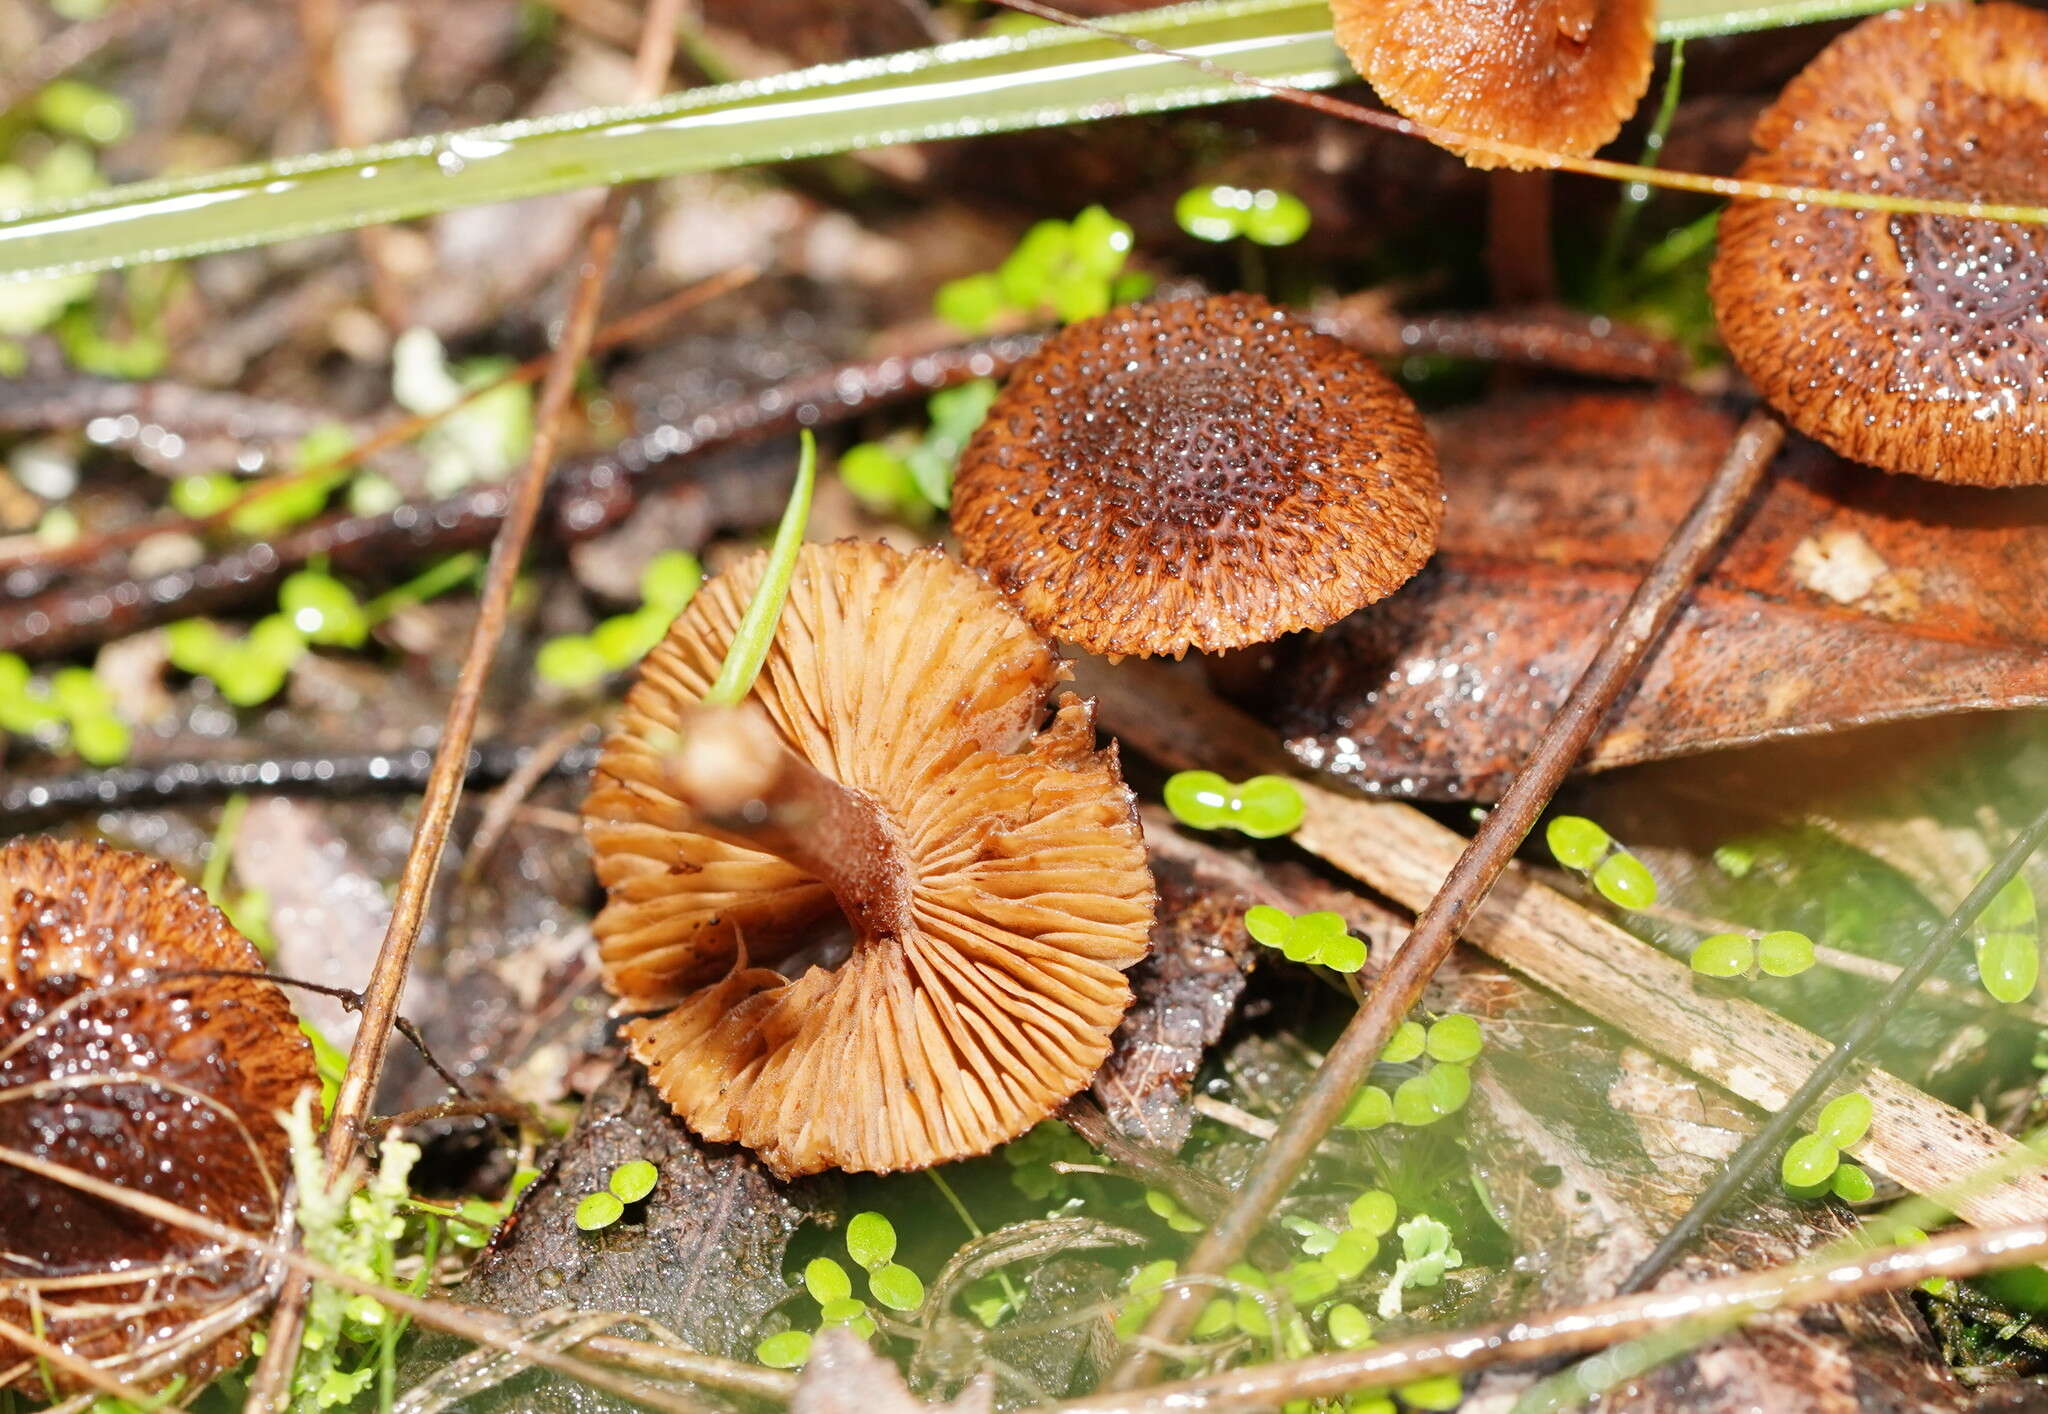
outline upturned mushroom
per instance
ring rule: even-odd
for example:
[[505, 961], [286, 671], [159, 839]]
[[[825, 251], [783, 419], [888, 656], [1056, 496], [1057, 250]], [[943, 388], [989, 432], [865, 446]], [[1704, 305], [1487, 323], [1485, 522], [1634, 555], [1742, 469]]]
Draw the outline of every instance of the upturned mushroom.
[[[1405, 117], [1452, 134], [1570, 156], [1586, 156], [1612, 140], [1643, 97], [1654, 65], [1654, 0], [1332, 0], [1334, 31], [1339, 46], [1383, 101]], [[1475, 168], [1530, 165], [1481, 147], [1451, 141], [1445, 145]]]
[[983, 570], [1038, 630], [1105, 655], [1151, 655], [1235, 648], [1326, 625], [1394, 591], [1428, 560], [1442, 520], [1442, 491], [1434, 453], [1416, 406], [1370, 359], [1254, 295], [1229, 295], [1128, 306], [1066, 327], [1015, 370], [960, 458], [951, 521], [968, 563]]
[[[1710, 290], [1725, 345], [1759, 392], [1792, 426], [1854, 461], [1941, 481], [1990, 486], [2048, 482], [2048, 231], [2038, 225], [1739, 199], [1723, 214]], [[1869, 194], [1969, 201], [2048, 201], [2048, 13], [1996, 2], [1895, 11], [1864, 22], [1829, 45], [1787, 88], [1756, 124], [1743, 178]]]
[[1134, 805], [1112, 752], [1094, 749], [1091, 708], [1067, 694], [1040, 726], [1063, 667], [1051, 650], [985, 583], [934, 548], [906, 554], [876, 542], [804, 547], [754, 695], [741, 709], [700, 709], [765, 565], [758, 554], [706, 585], [644, 665], [599, 767], [583, 812], [607, 901], [595, 924], [606, 983], [626, 1011], [646, 1013], [625, 1028], [631, 1048], [675, 1111], [704, 1138], [748, 1145], [778, 1174], [912, 1169], [983, 1152], [1027, 1129], [1090, 1079], [1131, 996], [1123, 971], [1146, 951], [1154, 899]]
[[[158, 860], [96, 844], [31, 838], [0, 846], [0, 1147], [73, 1169], [253, 1234], [271, 1238], [284, 1214], [288, 1143], [277, 1117], [317, 1080], [311, 1049], [277, 987], [257, 979], [175, 975], [182, 969], [260, 971], [262, 959], [198, 890]], [[0, 1165], [0, 1385], [46, 1396], [45, 1373], [59, 1392], [90, 1389], [75, 1373], [30, 1351], [8, 1334], [31, 1331], [72, 1358], [132, 1384], [179, 1373], [193, 1390], [242, 1357], [246, 1327], [266, 1299], [270, 1265], [259, 1255], [235, 1252], [7, 1163]]]

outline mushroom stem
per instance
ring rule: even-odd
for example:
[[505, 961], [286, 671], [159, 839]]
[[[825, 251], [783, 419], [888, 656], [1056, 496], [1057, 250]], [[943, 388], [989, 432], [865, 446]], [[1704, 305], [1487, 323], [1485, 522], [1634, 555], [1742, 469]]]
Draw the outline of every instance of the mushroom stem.
[[1495, 306], [1514, 306], [1553, 303], [1557, 297], [1552, 239], [1552, 172], [1500, 170], [1489, 174], [1486, 263]]
[[903, 937], [911, 930], [911, 879], [906, 850], [895, 827], [872, 794], [832, 779], [787, 748], [758, 704], [699, 709], [682, 722], [680, 741], [666, 768], [668, 785], [697, 815], [692, 828], [728, 843], [775, 855], [806, 871], [831, 889], [843, 914], [861, 937]]

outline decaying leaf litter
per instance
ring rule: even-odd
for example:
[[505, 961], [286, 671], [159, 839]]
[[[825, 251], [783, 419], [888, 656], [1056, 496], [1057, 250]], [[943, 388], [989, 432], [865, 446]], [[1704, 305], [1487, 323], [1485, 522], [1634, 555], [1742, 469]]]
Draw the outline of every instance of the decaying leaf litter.
[[[662, 181], [603, 211], [576, 196], [22, 291], [3, 347], [5, 642], [6, 809], [166, 858], [205, 889], [278, 972], [342, 992], [303, 1000], [324, 1081], [348, 1086], [329, 1188], [306, 1114], [293, 1121], [296, 1235], [250, 1219], [230, 1251], [282, 1240], [304, 1253], [198, 1325], [180, 1313], [225, 1270], [220, 1250], [149, 1271], [89, 1340], [45, 1305], [105, 1261], [62, 1249], [75, 1212], [160, 1241], [185, 1229], [49, 1170], [106, 1130], [193, 1131], [191, 1095], [107, 986], [131, 1060], [45, 1073], [43, 971], [11, 971], [7, 1169], [32, 1221], [8, 1241], [12, 1400], [137, 1396], [217, 1337], [267, 1358], [179, 1402], [564, 1405], [908, 1407], [919, 1398], [1149, 1408], [1148, 1381], [1256, 1371], [1200, 1407], [1511, 1408], [1625, 1382], [1602, 1407], [2015, 1408], [2033, 1397], [2035, 1291], [1984, 1243], [1835, 1275], [1772, 1314], [1610, 1354], [1544, 1383], [1569, 1340], [1502, 1346], [1520, 1366], [1423, 1340], [1611, 1296], [1842, 1030], [1905, 970], [2040, 808], [2039, 729], [2039, 678], [2040, 494], [1887, 477], [1749, 417], [1750, 466], [1722, 462], [1752, 398], [1712, 338], [1703, 201], [1650, 198], [1612, 268], [1592, 270], [1617, 194], [1585, 178], [1477, 176], [1423, 143], [1266, 103]], [[1154, 922], [1121, 1028], [967, 1150], [1055, 1114], [988, 1156], [892, 1176], [779, 1179], [620, 1051], [589, 927], [599, 901], [577, 819], [619, 695], [701, 579], [737, 565], [783, 507], [797, 425], [830, 428], [809, 538], [938, 539], [948, 477], [1019, 474], [978, 377], [1090, 382], [1095, 354], [1033, 359], [1046, 329], [1140, 298], [1123, 328], [1168, 328], [1211, 289], [1276, 301], [1379, 357], [1422, 402], [1449, 498], [1434, 556], [1378, 545], [1402, 570], [1362, 595], [1330, 571], [1362, 547], [1308, 540], [1288, 498], [1363, 494], [1346, 452], [1278, 392], [1197, 370], [1037, 415], [1065, 437], [1038, 498], [1079, 510], [1038, 554], [1079, 558], [1017, 599], [1040, 629], [1131, 652], [1119, 573], [1196, 586], [1213, 559], [1229, 595], [1186, 594], [1143, 647], [1219, 646], [1206, 622], [1276, 560], [1273, 628], [1330, 627], [1168, 669], [1078, 661], [1117, 756], [1096, 809], [1144, 830]], [[187, 146], [214, 164], [317, 142], [293, 76], [318, 75], [330, 137], [436, 131], [617, 97], [664, 7], [467, 3], [431, 17], [313, 3], [297, 15], [195, 3], [151, 21], [14, 4], [36, 79], [6, 141], [28, 201], [153, 172]], [[1884, 1008], [1867, 1070], [1688, 1247], [1665, 1291], [1940, 1227], [1950, 1212], [2036, 1256], [2044, 1190], [2011, 1136], [2039, 1123], [2030, 863], [1910, 1003]], [[1816, 247], [1877, 227], [1936, 278], [1934, 341], [2012, 417], [1968, 447], [1924, 426], [1909, 459], [1998, 484], [2039, 465], [2041, 350], [2027, 223], [1824, 213]], [[1873, 21], [1800, 82], [1923, 47], [1945, 57], [1993, 181], [1945, 166], [1936, 200], [2038, 200], [1995, 134], [2044, 130], [2038, 74], [1979, 35], [2034, 33], [2038, 16], [1996, 5]], [[706, 7], [655, 89], [937, 42], [987, 17], [882, 4]], [[1689, 43], [1683, 87], [1662, 49], [1670, 153], [1692, 170], [1733, 171], [1755, 115], [1845, 24]], [[962, 990], [986, 1085], [1045, 1070], [1022, 1037], [1065, 1013], [1022, 1004], [1003, 947], [1074, 947], [1038, 882], [976, 923], [994, 979]], [[1583, 744], [1594, 768], [1684, 758], [1571, 782], [1444, 965], [1419, 972], [1403, 946], [1486, 804], [1503, 798], [1460, 893], [1514, 847], [1551, 790], [1509, 786], [1531, 752], [1563, 771]], [[761, 1093], [797, 1098], [737, 1129], [786, 1172], [822, 1096], [869, 1137], [863, 1063], [841, 1054]], [[506, 515], [537, 421], [563, 458], [525, 575]], [[1645, 667], [1607, 653], [1615, 695], [1558, 708], [1647, 571]], [[482, 707], [471, 800], [426, 779], [451, 692]], [[793, 934], [778, 977], [743, 927], [757, 989], [838, 975], [833, 939]], [[8, 945], [26, 959], [94, 932], [28, 893]], [[461, 1091], [352, 1014], [364, 986], [408, 1017]], [[1224, 531], [1127, 552], [1154, 479], [1174, 490], [1165, 523]], [[1022, 838], [964, 815], [972, 893]], [[431, 860], [396, 900], [411, 964], [370, 966], [407, 858]], [[1784, 415], [1854, 456], [1890, 462], [1827, 407]], [[579, 278], [591, 365], [546, 356]], [[478, 632], [474, 589], [495, 535], [506, 618]], [[1031, 580], [954, 516], [970, 561], [1015, 593]], [[1502, 309], [1488, 283], [1558, 290], [1578, 308]], [[1089, 758], [1080, 703], [1060, 709], [1052, 761]], [[1163, 427], [1193, 458], [1163, 473], [1129, 450]], [[1587, 6], [1589, 31], [1650, 32], [1646, 10]], [[1058, 906], [1102, 920], [1104, 862]], [[1360, 63], [1391, 104], [1443, 126], [1391, 73]], [[852, 719], [916, 721], [888, 680]], [[1844, 174], [1785, 159], [1762, 180], [1839, 186]], [[397, 409], [415, 418], [372, 460], [354, 449]], [[1503, 225], [1554, 224], [1555, 269]], [[523, 354], [555, 405], [500, 380]], [[1524, 140], [1459, 117], [1478, 154]], [[208, 984], [147, 973], [150, 1004]], [[1671, 538], [1704, 486], [1726, 507]], [[1302, 481], [1279, 447], [1340, 459]], [[882, 1038], [940, 1034], [899, 1009]], [[960, 1093], [903, 1109], [940, 1124]], [[805, 712], [845, 710], [791, 678]], [[1904, 1189], [1936, 1202], [1879, 1218]], [[1753, 342], [1735, 360], [1769, 394]], [[1360, 4], [1339, 34], [1385, 22]], [[1614, 147], [1642, 144], [1649, 103]]]

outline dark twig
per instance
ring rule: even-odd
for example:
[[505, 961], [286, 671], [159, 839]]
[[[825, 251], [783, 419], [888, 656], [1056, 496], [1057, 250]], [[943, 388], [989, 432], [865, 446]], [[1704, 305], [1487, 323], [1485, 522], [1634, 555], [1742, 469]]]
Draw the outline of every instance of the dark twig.
[[[504, 524], [512, 494], [504, 485], [491, 485], [436, 501], [408, 503], [379, 516], [327, 518], [271, 542], [240, 547], [192, 569], [92, 588], [66, 588], [0, 607], [0, 650], [41, 658], [74, 651], [180, 618], [228, 609], [272, 590], [286, 576], [320, 555], [343, 573], [385, 576], [422, 559], [481, 546]], [[1015, 334], [913, 355], [831, 368], [642, 432], [602, 456], [562, 469], [548, 495], [547, 526], [558, 540], [590, 539], [621, 521], [660, 474], [697, 452], [851, 419], [891, 401], [1004, 372], [1042, 340], [1040, 334]]]
[[2006, 885], [2048, 837], [2048, 807], [2044, 809], [2009, 846], [1934, 935], [1874, 1004], [1862, 1009], [1830, 1053], [1810, 1073], [1782, 1107], [1771, 1113], [1732, 1156], [1684, 1215], [1620, 1285], [1622, 1295], [1645, 1290], [1748, 1182], [1768, 1156], [1774, 1153], [1810, 1109], [1868, 1049]]
[[[167, 382], [131, 384], [84, 379], [21, 385], [0, 381], [0, 428], [19, 430], [107, 418], [107, 445], [124, 446], [157, 433], [159, 458], [165, 432], [181, 439], [276, 439], [294, 414], [289, 405]], [[289, 486], [328, 476], [338, 468], [355, 466], [411, 440], [453, 413], [502, 388], [536, 382], [545, 372], [549, 355], [539, 355], [470, 390], [440, 412], [395, 417], [335, 456], [253, 485], [236, 501], [205, 517], [166, 516], [77, 540], [63, 547], [45, 547], [28, 536], [0, 541], [0, 570], [42, 570], [87, 564], [161, 533], [201, 534], [230, 524], [244, 505]], [[640, 310], [610, 322], [591, 342], [592, 353], [635, 341], [687, 311], [757, 279], [757, 267], [742, 266], [675, 292]]]
[[[566, 413], [576, 393], [577, 379], [596, 331], [605, 286], [630, 189], [612, 189], [585, 237], [578, 275], [537, 403], [534, 436], [525, 467], [508, 489], [503, 521], [494, 540], [474, 625], [442, 727], [439, 746], [395, 896], [392, 916], [366, 987], [363, 1015], [329, 1119], [325, 1149], [329, 1166], [338, 1172], [352, 1156], [381, 1071], [397, 1006], [463, 788], [466, 766], [490, 668], [511, 615], [515, 585], [541, 513]], [[247, 1409], [266, 1414], [283, 1403], [297, 1354], [308, 1287], [301, 1281], [285, 1286], [272, 1322], [268, 1347], [248, 1387]], [[644, 17], [634, 83], [635, 96], [648, 99], [660, 90], [672, 60], [683, 0], [651, 0]]]
[[[338, 1001], [347, 1012], [359, 1014], [364, 1010], [364, 995], [357, 990], [291, 977], [266, 970], [191, 968], [159, 971], [153, 974], [157, 979], [200, 978], [218, 978], [254, 980], [322, 995]], [[416, 1051], [431, 1070], [458, 1096], [467, 1102], [475, 1099], [461, 1082], [431, 1051], [415, 1023], [401, 1014], [393, 1018], [394, 1028]]]
[[[1783, 427], [1767, 414], [1755, 413], [1745, 422], [1723, 462], [1683, 523], [1677, 528], [1497, 806], [1493, 808], [1396, 954], [1242, 1184], [1233, 1208], [1206, 1233], [1183, 1269], [1190, 1275], [1216, 1275], [1240, 1256], [1314, 1152], [1501, 874], [1578, 756], [1649, 653], [1755, 492], [1784, 437]], [[1192, 1288], [1161, 1303], [1145, 1332], [1155, 1344], [1179, 1340], [1203, 1303]], [[1148, 1376], [1153, 1360], [1142, 1352], [1118, 1374], [1124, 1389]]]
[[1558, 307], [1405, 316], [1390, 309], [1379, 293], [1369, 291], [1320, 304], [1309, 311], [1318, 327], [1377, 357], [1395, 359], [1414, 354], [1429, 354], [1517, 365], [1615, 380], [1669, 381], [1686, 372], [1685, 352], [1671, 342], [1641, 329]]
[[[434, 749], [424, 747], [402, 752], [275, 756], [243, 761], [203, 760], [131, 765], [36, 779], [15, 779], [0, 785], [0, 828], [19, 828], [83, 810], [132, 810], [224, 797], [241, 791], [344, 796], [374, 792], [412, 793], [425, 787], [432, 768]], [[486, 743], [468, 752], [465, 784], [486, 785], [501, 783], [536, 760], [536, 748], [505, 743]], [[549, 766], [550, 775], [578, 776], [594, 768], [600, 749], [588, 741], [561, 753]]]

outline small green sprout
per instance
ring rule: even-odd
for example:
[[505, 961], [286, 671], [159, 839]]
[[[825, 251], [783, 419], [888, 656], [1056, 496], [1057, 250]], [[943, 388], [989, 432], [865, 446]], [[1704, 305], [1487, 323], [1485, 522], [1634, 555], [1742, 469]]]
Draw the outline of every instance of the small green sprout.
[[865, 1211], [855, 1215], [849, 1222], [846, 1235], [846, 1244], [850, 1255], [863, 1269], [874, 1272], [891, 1263], [897, 1247], [897, 1235], [892, 1223], [879, 1212]]
[[1875, 1111], [1870, 1100], [1862, 1092], [1849, 1092], [1828, 1103], [1817, 1117], [1814, 1132], [1792, 1142], [1781, 1161], [1781, 1179], [1794, 1196], [1811, 1197], [1830, 1191], [1850, 1201], [1864, 1201], [1875, 1189], [1861, 1169], [1843, 1163], [1842, 1151], [1861, 1142], [1868, 1132]]
[[1134, 1271], [1126, 1282], [1126, 1297], [1114, 1322], [1114, 1327], [1120, 1338], [1128, 1340], [1138, 1333], [1160, 1303], [1165, 1284], [1177, 1274], [1177, 1263], [1171, 1259], [1160, 1259], [1145, 1264]]
[[119, 716], [113, 694], [90, 669], [74, 666], [59, 669], [44, 680], [37, 680], [27, 662], [16, 655], [0, 653], [0, 731], [24, 738], [39, 738], [53, 750], [67, 746], [91, 766], [109, 766], [127, 758], [132, 742], [131, 727]]
[[564, 635], [547, 641], [536, 655], [535, 670], [543, 680], [566, 689], [581, 689], [594, 684], [610, 673], [630, 668], [662, 641], [677, 616], [688, 606], [703, 581], [702, 566], [695, 555], [682, 551], [665, 551], [650, 560], [640, 576], [639, 589], [643, 603], [638, 609], [605, 619], [588, 634]]
[[35, 114], [40, 123], [54, 131], [81, 138], [100, 146], [118, 142], [133, 129], [132, 111], [122, 99], [101, 89], [76, 80], [60, 79], [44, 85], [35, 96]]
[[1256, 839], [1272, 838], [1292, 833], [1303, 821], [1305, 810], [1300, 794], [1294, 783], [1280, 776], [1260, 775], [1236, 784], [1209, 770], [1181, 771], [1168, 778], [1162, 795], [1168, 809], [1180, 823], [1198, 829], [1233, 828]]
[[840, 477], [861, 504], [876, 514], [894, 515], [916, 526], [930, 522], [935, 512], [950, 507], [954, 475], [961, 452], [985, 416], [999, 388], [992, 379], [978, 379], [935, 394], [927, 401], [928, 428], [917, 440], [857, 444], [840, 457]]
[[1656, 880], [1642, 861], [1618, 844], [1603, 827], [1581, 816], [1558, 816], [1546, 824], [1545, 841], [1558, 864], [1587, 876], [1598, 893], [1617, 906], [1638, 911], [1655, 905], [1658, 895]]
[[1380, 1062], [1388, 1064], [1406, 1064], [1417, 1060], [1425, 1053], [1427, 1046], [1427, 1029], [1420, 1023], [1411, 1019], [1401, 1022], [1380, 1055]]
[[890, 1263], [871, 1274], [870, 1289], [874, 1299], [884, 1306], [899, 1312], [915, 1311], [924, 1303], [925, 1290], [921, 1279], [907, 1267], [900, 1264]]
[[769, 652], [794, 573], [808, 518], [815, 484], [816, 442], [808, 427], [801, 434], [798, 468], [791, 494], [775, 534], [762, 577], [739, 622], [718, 675], [701, 702], [708, 707], [736, 707], [749, 692]]
[[1350, 1302], [1341, 1302], [1332, 1306], [1325, 1315], [1326, 1328], [1333, 1343], [1340, 1349], [1349, 1350], [1363, 1348], [1372, 1343], [1372, 1323], [1360, 1307]]
[[2025, 878], [2017, 875], [1997, 892], [1972, 929], [1980, 978], [1987, 993], [2000, 1002], [2014, 1004], [2026, 1000], [2034, 992], [2039, 976], [2039, 930], [2037, 904], [2033, 891]]
[[1347, 1216], [1352, 1229], [1376, 1237], [1382, 1236], [1393, 1230], [1398, 1214], [1396, 1201], [1391, 1193], [1377, 1189], [1367, 1191], [1352, 1201], [1347, 1210]]
[[655, 1165], [645, 1160], [633, 1160], [620, 1165], [613, 1170], [608, 1180], [608, 1190], [623, 1203], [630, 1204], [643, 1200], [652, 1193], [659, 1179], [659, 1171]]
[[1786, 978], [1805, 972], [1815, 965], [1815, 949], [1812, 940], [1804, 934], [1793, 930], [1776, 930], [1754, 939], [1742, 933], [1722, 933], [1709, 936], [1696, 945], [1690, 959], [1691, 970], [1704, 976], [1726, 978], [1746, 976], [1758, 970], [1773, 977]]
[[1321, 965], [1343, 973], [1355, 973], [1367, 960], [1367, 945], [1349, 934], [1342, 916], [1334, 912], [1312, 912], [1294, 916], [1268, 905], [1257, 905], [1247, 911], [1244, 920], [1248, 932], [1260, 944], [1280, 950], [1289, 960]]
[[1396, 1121], [1411, 1127], [1424, 1127], [1460, 1110], [1470, 1097], [1470, 1074], [1463, 1065], [1437, 1064], [1424, 1073], [1401, 1081], [1393, 1095], [1393, 1110]]
[[852, 1294], [851, 1277], [838, 1262], [828, 1257], [818, 1257], [809, 1262], [805, 1268], [803, 1280], [806, 1290], [822, 1307], [834, 1302], [849, 1299]]
[[1401, 1224], [1398, 1230], [1404, 1252], [1379, 1300], [1378, 1312], [1382, 1320], [1402, 1315], [1404, 1294], [1409, 1287], [1428, 1287], [1438, 1285], [1446, 1273], [1462, 1265], [1463, 1258], [1453, 1243], [1451, 1231], [1440, 1220], [1424, 1215], [1418, 1215]]
[[1292, 193], [1269, 188], [1249, 189], [1228, 185], [1213, 185], [1188, 189], [1175, 203], [1175, 218], [1181, 229], [1197, 239], [1219, 243], [1241, 236], [1259, 245], [1278, 247], [1298, 242], [1307, 232], [1312, 222], [1308, 205]]
[[809, 1359], [813, 1342], [812, 1333], [798, 1330], [789, 1330], [767, 1337], [755, 1347], [755, 1358], [761, 1365], [774, 1369], [794, 1369], [802, 1367]]
[[596, 1232], [612, 1226], [623, 1215], [624, 1205], [617, 1196], [606, 1190], [586, 1195], [578, 1204], [574, 1212], [575, 1225], [583, 1232]]
[[983, 333], [1004, 315], [1029, 319], [1053, 316], [1066, 323], [1103, 313], [1114, 305], [1138, 298], [1150, 289], [1150, 279], [1123, 270], [1134, 243], [1131, 228], [1098, 205], [1084, 209], [1070, 221], [1044, 220], [1033, 225], [996, 270], [964, 277], [943, 284], [934, 296], [934, 313], [970, 333]]
[[1164, 1220], [1172, 1231], [1187, 1234], [1203, 1231], [1204, 1224], [1180, 1204], [1171, 1194], [1155, 1189], [1147, 1189], [1143, 1198], [1149, 1210]]
[[1430, 1026], [1426, 1044], [1427, 1055], [1437, 1061], [1464, 1065], [1477, 1058], [1484, 1048], [1484, 1040], [1481, 1028], [1476, 1018], [1461, 1013], [1444, 1016]]
[[1374, 1130], [1394, 1121], [1395, 1114], [1392, 1096], [1383, 1088], [1376, 1085], [1365, 1085], [1356, 1093], [1339, 1121], [1341, 1127], [1359, 1130]]
[[1454, 1411], [1463, 1400], [1462, 1382], [1457, 1375], [1446, 1374], [1409, 1382], [1398, 1387], [1397, 1392], [1401, 1400], [1412, 1408], [1429, 1411]]

